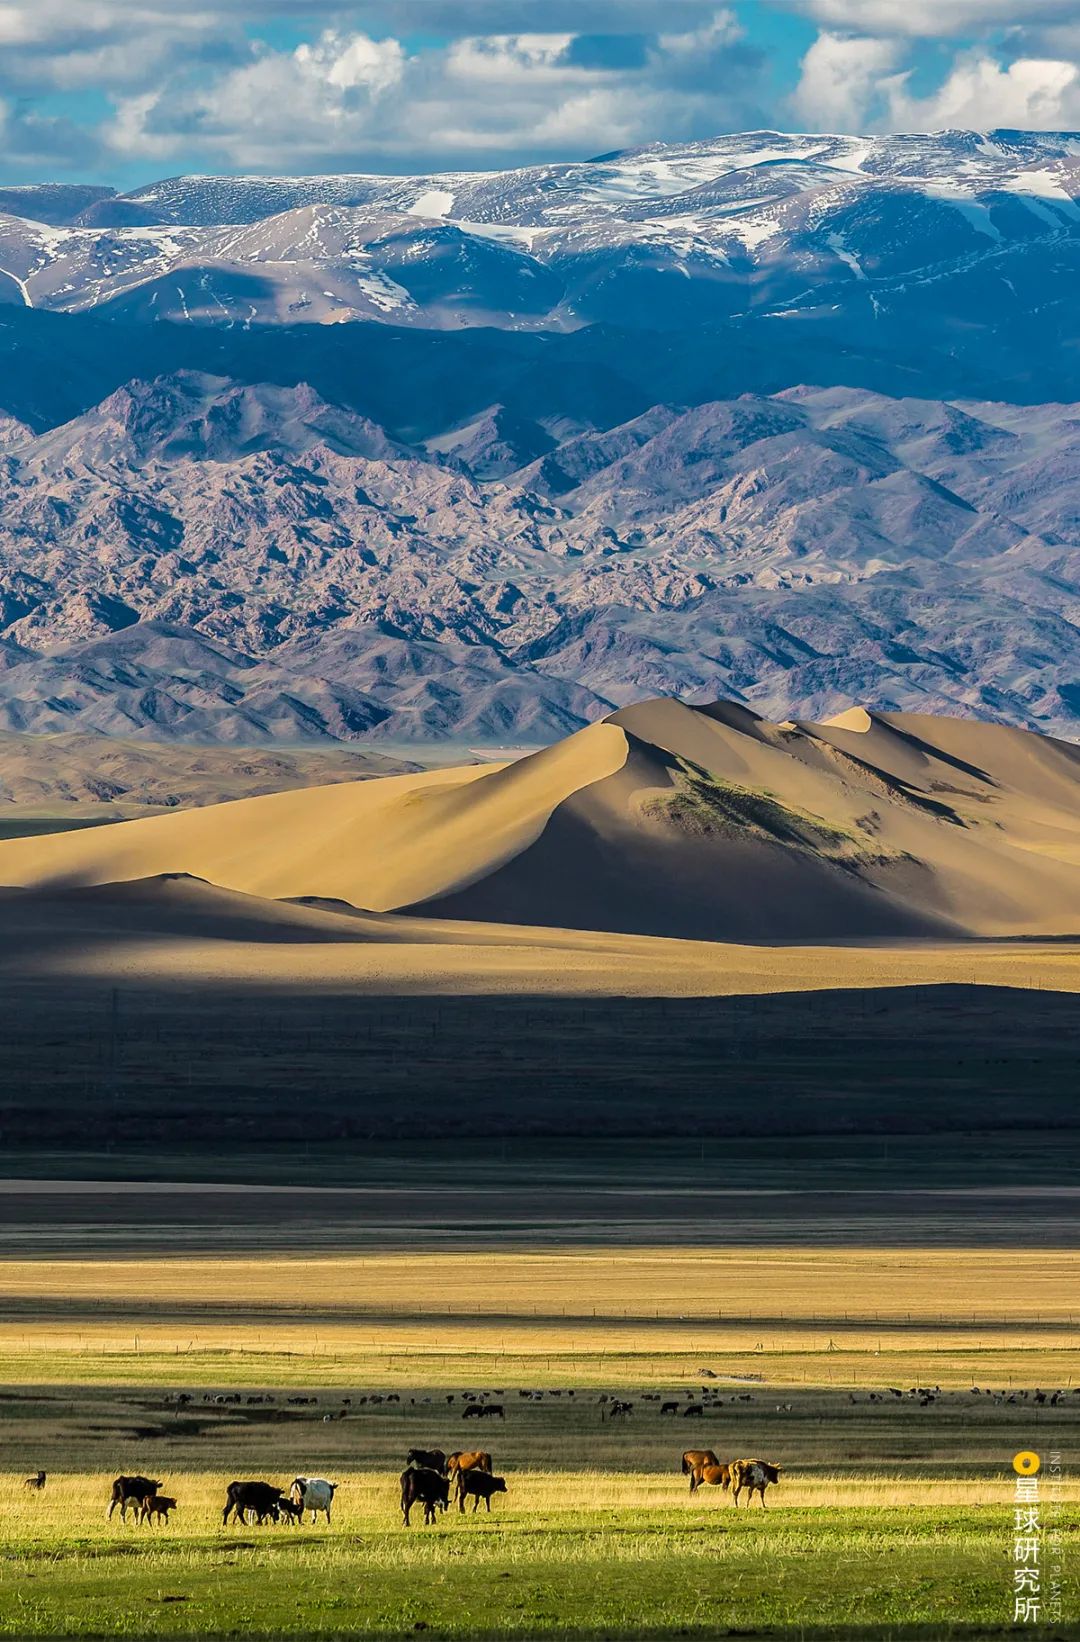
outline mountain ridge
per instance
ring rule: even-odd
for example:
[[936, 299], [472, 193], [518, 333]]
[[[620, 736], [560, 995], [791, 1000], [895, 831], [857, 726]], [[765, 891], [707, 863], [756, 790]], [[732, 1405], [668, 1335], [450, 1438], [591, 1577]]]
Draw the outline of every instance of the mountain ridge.
[[855, 390], [800, 388], [695, 406], [661, 405], [616, 427], [554, 432], [492, 411], [456, 435], [411, 446], [303, 385], [292, 390], [183, 373], [118, 389], [97, 409], [41, 435], [12, 431], [0, 462], [0, 727], [48, 733], [69, 728], [192, 739], [553, 740], [646, 691], [736, 699], [817, 719], [862, 696], [884, 707], [966, 711], [1070, 734], [1080, 702], [1074, 669], [1080, 598], [1075, 562], [1080, 408], [896, 400]]

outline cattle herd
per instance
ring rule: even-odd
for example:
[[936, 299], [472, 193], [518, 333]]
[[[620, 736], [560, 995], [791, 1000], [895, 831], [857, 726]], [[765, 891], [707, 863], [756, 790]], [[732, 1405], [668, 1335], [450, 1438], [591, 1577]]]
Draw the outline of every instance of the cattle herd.
[[[452, 1497], [463, 1515], [470, 1499], [474, 1515], [482, 1503], [490, 1514], [492, 1496], [508, 1492], [505, 1478], [494, 1474], [491, 1453], [483, 1450], [445, 1452], [441, 1449], [409, 1449], [400, 1479], [400, 1498], [404, 1527], [411, 1527], [411, 1510], [420, 1506], [424, 1525], [434, 1525], [438, 1511], [448, 1511]], [[307, 1511], [314, 1525], [321, 1514], [329, 1526], [337, 1484], [321, 1477], [297, 1476], [286, 1489], [263, 1480], [235, 1480], [227, 1485], [221, 1523], [302, 1525]], [[780, 1467], [757, 1459], [737, 1459], [723, 1465], [711, 1449], [684, 1451], [681, 1463], [682, 1474], [689, 1476], [691, 1494], [704, 1485], [731, 1489], [735, 1506], [744, 1490], [749, 1504], [756, 1492], [764, 1508], [766, 1487], [779, 1482]], [[117, 1511], [125, 1522], [130, 1510], [136, 1523], [167, 1524], [178, 1503], [176, 1497], [161, 1493], [162, 1481], [137, 1474], [116, 1476], [111, 1487], [108, 1520]], [[24, 1479], [27, 1490], [42, 1491], [47, 1481], [45, 1471]]]
[[[437, 1512], [449, 1510], [452, 1500], [464, 1515], [470, 1500], [474, 1515], [482, 1505], [490, 1513], [492, 1496], [508, 1492], [505, 1478], [494, 1474], [491, 1454], [483, 1449], [447, 1453], [440, 1449], [409, 1449], [400, 1479], [400, 1505], [404, 1526], [409, 1528], [413, 1509], [419, 1507], [424, 1525], [436, 1523]], [[302, 1525], [308, 1512], [313, 1525], [322, 1517], [329, 1526], [337, 1484], [323, 1477], [298, 1475], [285, 1488], [263, 1480], [235, 1480], [227, 1485], [221, 1523]], [[780, 1482], [781, 1466], [758, 1458], [737, 1458], [724, 1463], [711, 1448], [684, 1450], [680, 1470], [689, 1480], [690, 1493], [713, 1486], [731, 1494], [735, 1507], [745, 1493], [748, 1506], [756, 1493], [764, 1509], [766, 1489]], [[125, 1522], [130, 1511], [137, 1523], [167, 1524], [178, 1503], [174, 1496], [162, 1492], [162, 1481], [139, 1475], [120, 1475], [112, 1482], [108, 1518], [117, 1511]], [[713, 1387], [686, 1393], [686, 1403], [655, 1393], [641, 1393], [644, 1403], [656, 1403], [659, 1415], [701, 1418], [724, 1402]], [[1068, 1397], [1080, 1396], [1080, 1387], [1064, 1391], [993, 1390], [972, 1386], [966, 1395], [1003, 1403], [1028, 1403], [1058, 1407]], [[848, 1394], [850, 1402], [893, 1403], [912, 1401], [924, 1408], [949, 1396], [935, 1385]], [[461, 1392], [461, 1418], [505, 1420], [504, 1392]], [[597, 1399], [600, 1420], [630, 1421], [636, 1404], [624, 1398], [602, 1394]], [[203, 1402], [250, 1405], [275, 1402], [274, 1395], [207, 1394]], [[519, 1390], [524, 1400], [575, 1399], [574, 1390]], [[43, 1469], [25, 1477], [23, 1487], [34, 1494], [44, 1492], [49, 1477]], [[401, 1404], [397, 1392], [356, 1397], [358, 1404]], [[344, 1396], [339, 1410], [322, 1418], [339, 1420], [352, 1411], [352, 1399]], [[284, 1400], [298, 1407], [318, 1404], [317, 1397], [293, 1395]], [[744, 1390], [728, 1396], [731, 1404], [755, 1403], [757, 1398]], [[178, 1393], [165, 1400], [181, 1406], [192, 1402], [191, 1393]], [[444, 1400], [425, 1396], [407, 1399], [412, 1406]], [[791, 1403], [777, 1404], [776, 1413], [791, 1412]]]

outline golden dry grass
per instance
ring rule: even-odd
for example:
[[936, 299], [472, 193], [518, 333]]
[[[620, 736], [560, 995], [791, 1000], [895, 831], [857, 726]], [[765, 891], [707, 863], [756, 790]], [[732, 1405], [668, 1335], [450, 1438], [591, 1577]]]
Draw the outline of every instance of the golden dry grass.
[[446, 1385], [495, 1375], [515, 1385], [659, 1383], [694, 1374], [703, 1363], [722, 1375], [761, 1373], [773, 1384], [874, 1385], [930, 1381], [955, 1387], [982, 1381], [1067, 1385], [1080, 1374], [1075, 1302], [1080, 1257], [1070, 1251], [905, 1249], [623, 1249], [527, 1254], [397, 1254], [319, 1258], [50, 1261], [10, 1260], [0, 1267], [0, 1373], [20, 1383], [94, 1380], [301, 1384], [315, 1369], [327, 1386], [363, 1383]]

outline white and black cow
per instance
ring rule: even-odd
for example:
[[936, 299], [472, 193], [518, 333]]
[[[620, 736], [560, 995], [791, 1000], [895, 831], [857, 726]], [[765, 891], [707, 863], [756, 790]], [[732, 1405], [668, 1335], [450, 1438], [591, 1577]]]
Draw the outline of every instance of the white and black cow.
[[290, 1487], [289, 1496], [293, 1503], [302, 1509], [311, 1511], [311, 1520], [314, 1524], [319, 1513], [325, 1514], [327, 1525], [331, 1520], [331, 1506], [338, 1485], [323, 1478], [313, 1477], [296, 1477]]

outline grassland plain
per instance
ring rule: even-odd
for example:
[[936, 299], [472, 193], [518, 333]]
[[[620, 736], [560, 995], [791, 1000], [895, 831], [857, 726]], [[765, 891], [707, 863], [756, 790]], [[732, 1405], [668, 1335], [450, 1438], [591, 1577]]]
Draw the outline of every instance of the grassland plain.
[[[1011, 1456], [1022, 1448], [1080, 1456], [1075, 1254], [921, 1248], [816, 1248], [536, 1248], [531, 1252], [400, 1252], [312, 1258], [9, 1260], [0, 1265], [0, 1424], [12, 1474], [0, 1482], [0, 1631], [15, 1635], [384, 1635], [630, 1637], [706, 1636], [946, 1638], [1002, 1635], [1012, 1625]], [[510, 1489], [489, 1517], [441, 1516], [435, 1529], [402, 1529], [396, 1477], [411, 1445], [471, 1446], [480, 1431]], [[332, 1528], [220, 1528], [225, 1483], [235, 1476], [265, 1476], [284, 1485], [296, 1473], [328, 1475], [341, 1484]], [[719, 1489], [690, 1497], [678, 1461], [686, 1445], [767, 1457], [785, 1467], [767, 1510], [735, 1511]], [[157, 1476], [181, 1504], [168, 1529], [105, 1522], [110, 1478], [125, 1469]], [[1067, 1550], [1079, 1543], [1080, 1492], [1074, 1470], [1054, 1506]], [[465, 1389], [498, 1392], [506, 1417], [461, 1424]], [[1067, 1557], [1061, 1621], [1043, 1634], [1076, 1636], [1075, 1555]], [[602, 1397], [618, 1394], [634, 1402], [630, 1418], [609, 1420]], [[933, 1404], [887, 1390], [941, 1384]], [[40, 1496], [18, 1486], [39, 1465], [51, 1478]], [[1034, 1387], [1067, 1392], [1056, 1407], [1033, 1402]]]

